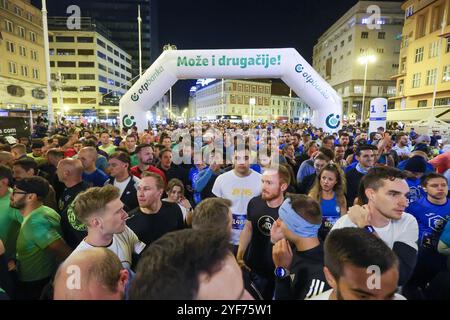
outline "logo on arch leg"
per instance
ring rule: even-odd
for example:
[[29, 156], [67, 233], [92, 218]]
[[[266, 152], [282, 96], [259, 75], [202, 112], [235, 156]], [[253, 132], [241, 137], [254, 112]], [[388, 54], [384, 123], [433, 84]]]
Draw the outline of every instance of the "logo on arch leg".
[[130, 98], [131, 98], [131, 100], [135, 102], [136, 101], [139, 99], [139, 95], [135, 93], [133, 93]]
[[134, 116], [130, 116], [127, 114], [125, 115], [124, 115], [122, 119], [122, 123], [123, 127], [128, 128], [130, 128], [136, 125], [136, 122]]
[[340, 124], [340, 116], [333, 113], [328, 115], [325, 122], [328, 127], [332, 129], [336, 129]]

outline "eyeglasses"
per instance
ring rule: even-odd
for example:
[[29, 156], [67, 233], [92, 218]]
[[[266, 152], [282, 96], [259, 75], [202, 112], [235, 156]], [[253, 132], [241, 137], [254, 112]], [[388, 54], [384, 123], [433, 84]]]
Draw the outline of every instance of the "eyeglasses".
[[28, 192], [19, 191], [15, 190], [13, 190], [12, 192], [13, 196], [15, 194], [28, 194]]

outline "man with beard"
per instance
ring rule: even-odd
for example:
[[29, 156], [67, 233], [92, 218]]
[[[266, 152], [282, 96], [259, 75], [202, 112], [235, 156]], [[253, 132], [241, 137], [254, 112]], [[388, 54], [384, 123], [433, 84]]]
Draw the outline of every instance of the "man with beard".
[[139, 206], [130, 212], [130, 218], [126, 224], [134, 231], [141, 241], [148, 245], [168, 232], [179, 230], [184, 228], [184, 221], [182, 212], [178, 204], [160, 200], [164, 190], [164, 182], [158, 174], [149, 172], [144, 172], [141, 178], [137, 191]]
[[240, 265], [246, 265], [254, 274], [254, 282], [263, 296], [264, 300], [270, 300], [273, 296], [275, 281], [273, 272], [274, 268], [272, 257], [272, 244], [270, 241], [270, 231], [273, 224], [278, 218], [278, 210], [284, 200], [284, 194], [290, 182], [290, 176], [286, 167], [281, 165], [277, 168], [273, 167], [265, 170], [262, 176], [262, 191], [261, 195], [251, 199], [247, 207], [247, 220], [241, 234], [237, 256], [237, 260]]
[[411, 214], [404, 212], [408, 203], [409, 188], [405, 180], [405, 174], [398, 169], [387, 167], [374, 167], [366, 174], [361, 182], [365, 198], [363, 202], [368, 204], [362, 206], [356, 205], [350, 208], [348, 214], [343, 216], [336, 222], [331, 231], [347, 227], [356, 227], [366, 229], [367, 232], [374, 233], [384, 241], [396, 254], [399, 258], [400, 266], [400, 277], [399, 281], [400, 285], [404, 285], [411, 275], [417, 260], [418, 224], [415, 218]]
[[212, 191], [215, 196], [227, 199], [232, 201], [232, 231], [231, 242], [233, 245], [234, 254], [236, 254], [238, 249], [240, 234], [244, 227], [247, 214], [247, 207], [250, 200], [261, 193], [261, 174], [258, 173], [250, 169], [250, 151], [247, 145], [244, 150], [237, 150], [234, 154], [234, 169], [218, 176], [214, 184]]
[[17, 240], [17, 269], [18, 283], [17, 290], [19, 299], [37, 299], [40, 297], [42, 290], [56, 270], [57, 266], [70, 254], [71, 250], [62, 239], [60, 227], [60, 216], [52, 209], [43, 205], [43, 202], [49, 190], [49, 185], [47, 181], [41, 177], [31, 177], [29, 178], [24, 178], [17, 182], [11, 195], [10, 202], [11, 207], [19, 209], [23, 217], [23, 221], [21, 226]]
[[[361, 229], [349, 228], [344, 228], [331, 232], [325, 241], [324, 250], [324, 272], [327, 282], [333, 288], [309, 299], [312, 300], [405, 300], [405, 298], [396, 293], [399, 279], [398, 260], [394, 253], [380, 238]], [[373, 272], [368, 272], [372, 266], [376, 266], [380, 269], [379, 287], [368, 284], [373, 284]]]
[[155, 173], [161, 176], [165, 183], [167, 183], [166, 177], [162, 171], [154, 166], [153, 167], [154, 154], [152, 146], [149, 144], [141, 144], [136, 147], [136, 152], [138, 161], [138, 165], [131, 168], [131, 172], [135, 177], [141, 178], [142, 173], [146, 171]]

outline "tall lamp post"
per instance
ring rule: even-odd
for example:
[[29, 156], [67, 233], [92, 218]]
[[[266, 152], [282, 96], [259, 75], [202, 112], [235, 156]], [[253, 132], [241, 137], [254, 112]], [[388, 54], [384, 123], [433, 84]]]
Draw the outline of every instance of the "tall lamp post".
[[249, 99], [250, 109], [250, 119], [252, 123], [254, 119], [254, 110], [256, 102], [256, 98], [251, 98]]
[[368, 66], [369, 62], [372, 63], [376, 61], [376, 57], [373, 55], [365, 54], [365, 55], [358, 58], [358, 62], [361, 64], [365, 65], [364, 77], [363, 92], [363, 96], [361, 112], [361, 125], [364, 121], [364, 112], [365, 100], [366, 88], [367, 74]]

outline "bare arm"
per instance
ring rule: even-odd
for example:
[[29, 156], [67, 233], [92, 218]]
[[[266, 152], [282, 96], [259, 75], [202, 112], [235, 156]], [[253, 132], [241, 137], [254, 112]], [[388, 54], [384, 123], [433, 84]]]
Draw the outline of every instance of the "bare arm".
[[247, 220], [241, 233], [237, 255], [237, 260], [240, 265], [244, 265], [244, 255], [247, 248], [251, 240], [252, 234], [252, 226], [251, 222]]

